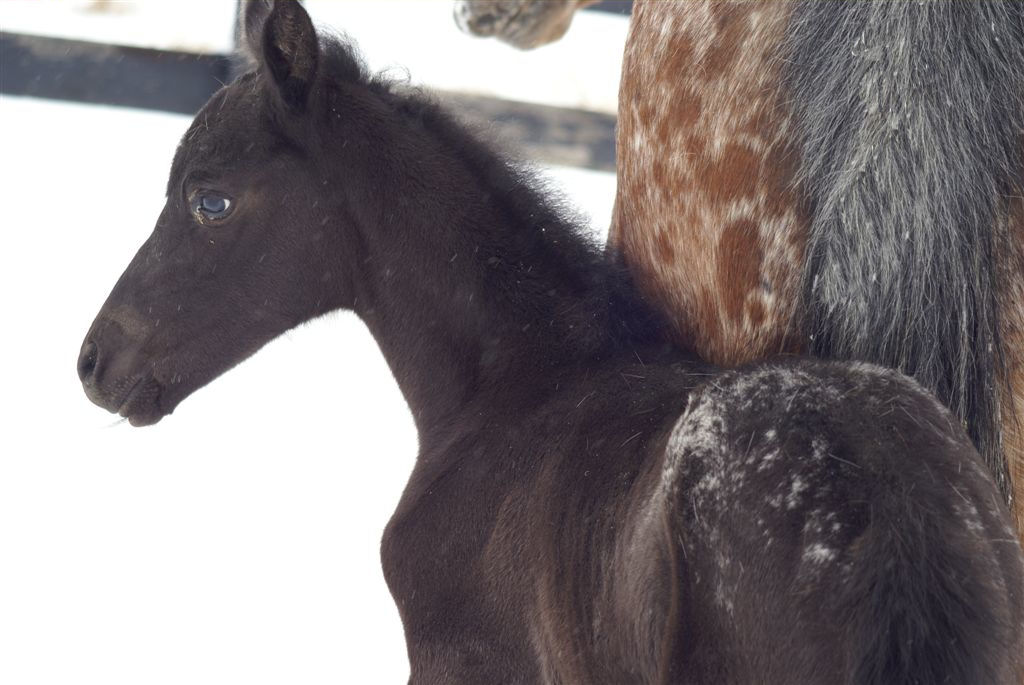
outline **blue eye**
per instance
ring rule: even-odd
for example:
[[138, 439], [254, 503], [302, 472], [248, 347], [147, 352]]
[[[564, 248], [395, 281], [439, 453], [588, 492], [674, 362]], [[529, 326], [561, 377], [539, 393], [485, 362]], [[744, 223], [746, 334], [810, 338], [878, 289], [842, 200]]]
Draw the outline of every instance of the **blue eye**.
[[207, 191], [202, 191], [194, 196], [193, 203], [193, 211], [200, 220], [213, 221], [220, 220], [226, 217], [232, 209], [233, 203], [229, 198], [215, 192]]

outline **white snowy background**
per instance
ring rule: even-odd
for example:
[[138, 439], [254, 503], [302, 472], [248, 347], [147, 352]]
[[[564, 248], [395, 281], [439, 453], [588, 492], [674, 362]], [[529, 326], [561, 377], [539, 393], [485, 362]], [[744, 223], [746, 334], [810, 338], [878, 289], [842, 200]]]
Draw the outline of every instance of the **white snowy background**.
[[[2, 294], [0, 442], [0, 684], [40, 683], [402, 683], [409, 677], [401, 625], [380, 571], [379, 539], [413, 464], [418, 444], [407, 408], [372, 338], [352, 314], [334, 313], [289, 333], [185, 401], [174, 414], [152, 428], [134, 429], [87, 401], [73, 369], [82, 338], [114, 282], [149, 232], [161, 207], [170, 160], [188, 116], [0, 96], [0, 290]], [[529, 54], [463, 35], [454, 27], [449, 0], [309, 1], [314, 20], [352, 34], [374, 68], [407, 67], [414, 82], [461, 91], [613, 112], [627, 19], [591, 13], [580, 15], [564, 41]], [[166, 48], [224, 52], [230, 44], [232, 0], [112, 2], [100, 12], [91, 1], [1, 0], [0, 29]], [[546, 173], [593, 221], [594, 231], [605, 231], [615, 191], [612, 174], [549, 168]]]

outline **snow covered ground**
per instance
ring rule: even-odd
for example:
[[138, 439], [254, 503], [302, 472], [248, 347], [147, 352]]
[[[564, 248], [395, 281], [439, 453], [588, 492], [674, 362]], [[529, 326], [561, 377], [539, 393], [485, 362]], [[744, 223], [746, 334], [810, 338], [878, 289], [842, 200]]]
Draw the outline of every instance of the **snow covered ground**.
[[[404, 485], [416, 452], [416, 437], [404, 402], [370, 335], [353, 315], [331, 314], [285, 336], [190, 398], [154, 428], [134, 429], [87, 402], [73, 368], [82, 338], [107, 293], [157, 218], [170, 159], [187, 117], [3, 96], [0, 101], [0, 194], [4, 265], [0, 272], [5, 324], [0, 346], [5, 363], [0, 460], [0, 682], [13, 685], [36, 683], [404, 683], [408, 670], [400, 622], [379, 570], [378, 540]], [[615, 180], [608, 174], [554, 168], [549, 174], [603, 229], [610, 215]], [[412, 63], [417, 52], [404, 38], [394, 43], [394, 62], [443, 76], [482, 57], [462, 57], [457, 41], [422, 49], [423, 64]], [[383, 56], [390, 41], [351, 20], [350, 33]], [[525, 71], [508, 70], [508, 88], [544, 87]], [[11, 9], [17, 0], [0, 2], [0, 27], [17, 31]], [[518, 55], [509, 49], [476, 41], [506, 55]]]

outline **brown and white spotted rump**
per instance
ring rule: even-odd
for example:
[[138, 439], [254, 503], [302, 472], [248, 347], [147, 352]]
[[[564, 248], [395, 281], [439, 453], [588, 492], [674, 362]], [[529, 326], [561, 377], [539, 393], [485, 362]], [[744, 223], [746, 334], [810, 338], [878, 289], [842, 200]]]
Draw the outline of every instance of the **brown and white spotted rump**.
[[794, 319], [799, 288], [806, 222], [792, 188], [793, 168], [785, 100], [779, 91], [780, 67], [775, 51], [785, 32], [790, 9], [788, 4], [725, 3], [705, 1], [688, 3], [638, 2], [635, 7], [623, 63], [617, 141], [618, 190], [610, 240], [633, 272], [641, 290], [670, 314], [677, 342], [693, 347], [704, 359], [720, 365], [732, 365], [799, 348]]

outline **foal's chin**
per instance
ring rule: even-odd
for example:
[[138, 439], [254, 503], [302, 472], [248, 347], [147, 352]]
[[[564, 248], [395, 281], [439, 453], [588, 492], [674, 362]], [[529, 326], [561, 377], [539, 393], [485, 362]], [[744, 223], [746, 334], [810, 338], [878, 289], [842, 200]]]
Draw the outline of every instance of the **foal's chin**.
[[104, 391], [95, 387], [85, 386], [87, 397], [95, 404], [126, 419], [134, 427], [154, 425], [173, 411], [173, 406], [167, 407], [162, 400], [166, 399], [163, 386], [151, 377], [121, 379], [116, 385], [127, 390], [117, 394]]
[[140, 427], [153, 425], [160, 421], [163, 417], [171, 413], [172, 411], [161, 409], [158, 399], [150, 402], [142, 402], [134, 401], [121, 407], [117, 413], [128, 420], [129, 424], [134, 427]]

